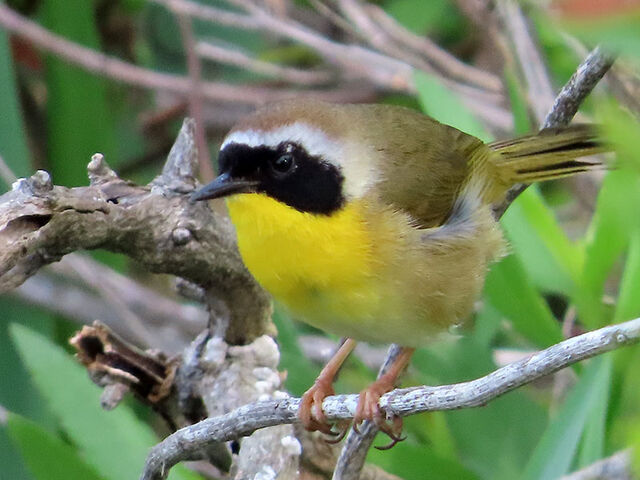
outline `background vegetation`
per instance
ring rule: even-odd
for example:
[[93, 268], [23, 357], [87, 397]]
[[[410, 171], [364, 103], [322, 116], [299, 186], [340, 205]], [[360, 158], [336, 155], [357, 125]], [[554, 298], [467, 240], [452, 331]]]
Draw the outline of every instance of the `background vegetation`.
[[[617, 151], [618, 169], [578, 180], [558, 182], [529, 188], [504, 216], [503, 225], [512, 246], [510, 255], [492, 268], [473, 326], [455, 343], [427, 345], [416, 354], [405, 384], [445, 384], [474, 378], [495, 369], [497, 365], [560, 341], [564, 336], [640, 316], [640, 125], [637, 120], [640, 98], [617, 96], [613, 78], [584, 104], [582, 120], [595, 120]], [[600, 356], [537, 384], [520, 389], [478, 409], [414, 416], [405, 421], [407, 440], [388, 452], [371, 451], [368, 460], [405, 479], [549, 479], [559, 477], [633, 445], [640, 454], [640, 361], [639, 346]], [[99, 392], [70, 354], [66, 339], [91, 312], [63, 317], [59, 307], [18, 291], [0, 299], [0, 479], [29, 480], [137, 478], [148, 449], [165, 430], [152, 414], [131, 402], [106, 413], [99, 408]], [[102, 151], [114, 169], [137, 182], [148, 182], [157, 173], [186, 110], [185, 102], [148, 89], [124, 85], [69, 64], [0, 28], [0, 154], [14, 174], [25, 177], [40, 167], [52, 172], [55, 184], [86, 185], [86, 165], [92, 153]], [[537, 124], [517, 60], [491, 58], [502, 56], [483, 43], [486, 32], [465, 13], [464, 3], [445, 0], [382, 0], [375, 3], [412, 32], [429, 37], [456, 56], [499, 74], [506, 86], [514, 127], [502, 130], [475, 117], [462, 100], [433, 73], [415, 73], [416, 95], [375, 88], [367, 100], [407, 104], [486, 140], [534, 131]], [[159, 4], [142, 0], [96, 1], [13, 0], [7, 5], [67, 39], [153, 70], [186, 74], [185, 42], [175, 15]], [[602, 44], [619, 53], [626, 81], [637, 86], [640, 45], [640, 10], [630, 2], [574, 0], [526, 7], [553, 87], [560, 88], [584, 56], [575, 44]], [[321, 62], [310, 48], [263, 33], [194, 21], [197, 38], [217, 38], [263, 61], [313, 70]], [[300, 396], [322, 367], [304, 354], [298, 338], [321, 334], [277, 312], [276, 317], [288, 390]], [[203, 63], [201, 75], [234, 84], [280, 87], [280, 82], [224, 63]], [[149, 276], [124, 258], [102, 252], [93, 252], [94, 259], [174, 298], [169, 279]], [[229, 110], [216, 105], [217, 110], [204, 113], [211, 152], [242, 109]], [[373, 379], [375, 372], [359, 360], [351, 360], [339, 379], [338, 392], [356, 392]], [[318, 2], [293, 1], [302, 19], [321, 18], [313, 9]], [[74, 288], [85, 287], [59, 271], [42, 273]], [[344, 32], [324, 19], [325, 35], [343, 38]], [[172, 471], [172, 479], [197, 477], [184, 468]], [[286, 87], [303, 96], [310, 86]], [[287, 6], [289, 2], [272, 1], [270, 7]], [[211, 0], [208, 4], [227, 7], [226, 3]], [[3, 191], [8, 188], [9, 175], [4, 175]], [[331, 85], [337, 90], [342, 86], [340, 78]]]

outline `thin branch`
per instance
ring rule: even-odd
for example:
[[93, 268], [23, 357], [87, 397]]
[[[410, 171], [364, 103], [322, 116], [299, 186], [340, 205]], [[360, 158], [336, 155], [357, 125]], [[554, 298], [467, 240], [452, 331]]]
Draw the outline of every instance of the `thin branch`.
[[[314, 51], [330, 64], [337, 66], [346, 78], [364, 79], [370, 84], [382, 89], [410, 93], [416, 93], [413, 78], [415, 67], [404, 60], [387, 55], [356, 44], [346, 44], [329, 39], [325, 36], [289, 18], [282, 18], [269, 11], [249, 2], [235, 0], [234, 4], [248, 12], [245, 16], [240, 15], [251, 28], [289, 39], [306, 46]], [[444, 77], [443, 82], [462, 97], [465, 102], [480, 118], [497, 129], [504, 131], [511, 125], [511, 114], [503, 107], [504, 97], [502, 92], [490, 91]], [[218, 10], [211, 7], [195, 6], [188, 0], [151, 0], [169, 8], [180, 9], [198, 18], [208, 21], [231, 26], [239, 19], [234, 17], [230, 23], [228, 18], [224, 17], [217, 18]], [[417, 64], [422, 68], [433, 71], [431, 67], [422, 60], [414, 56]]]
[[559, 480], [632, 480], [631, 468], [632, 454], [631, 448], [619, 452], [607, 458], [601, 460], [573, 473], [564, 476]]
[[584, 100], [591, 92], [613, 65], [614, 58], [605, 54], [598, 45], [585, 59], [579, 66], [576, 71], [562, 89], [556, 98], [550, 111], [546, 116], [543, 123], [542, 128], [547, 128], [567, 126], [576, 113], [579, 107]]
[[[613, 59], [603, 53], [600, 47], [596, 47], [578, 67], [576, 71], [559, 93], [543, 123], [543, 128], [556, 128], [568, 125], [578, 109], [580, 105], [610, 68], [613, 63]], [[518, 184], [511, 188], [507, 194], [505, 201], [494, 208], [494, 214], [498, 219], [502, 216], [508, 207], [528, 186], [527, 184]]]
[[[403, 45], [398, 45], [391, 35], [379, 24], [375, 23], [359, 0], [339, 0], [340, 7], [343, 12], [361, 32], [361, 37], [380, 52], [387, 54], [390, 58], [394, 58], [404, 62], [415, 70], [419, 70], [438, 75], [437, 69], [421, 56], [414, 53]], [[456, 93], [460, 95], [465, 104], [484, 120], [495, 125], [492, 117], [486, 114], [487, 105], [498, 105], [503, 99], [502, 89], [490, 90], [476, 87], [475, 82], [463, 83], [448, 77], [440, 75], [441, 82]], [[411, 93], [415, 93], [415, 87], [412, 82], [406, 89]]]
[[214, 179], [215, 175], [210, 159], [210, 154], [206, 138], [203, 114], [202, 109], [202, 95], [201, 86], [202, 82], [201, 73], [201, 64], [195, 48], [196, 42], [193, 31], [192, 18], [184, 13], [178, 12], [174, 12], [178, 22], [180, 29], [183, 47], [186, 56], [188, 73], [191, 87], [187, 96], [190, 116], [194, 119], [195, 126], [194, 137], [197, 153], [199, 169], [201, 180], [207, 183]]
[[202, 58], [235, 66], [243, 69], [289, 82], [304, 85], [320, 85], [325, 84], [331, 80], [334, 76], [329, 71], [314, 71], [282, 66], [269, 62], [259, 60], [245, 54], [238, 50], [223, 47], [207, 42], [201, 41], [196, 44], [196, 51]]
[[[96, 280], [97, 293], [66, 265], [67, 257], [76, 256], [74, 252], [28, 280], [10, 294], [20, 300], [67, 317], [78, 323], [90, 325], [97, 317], [117, 333], [143, 348], [157, 348], [170, 355], [176, 354], [184, 348], [192, 338], [206, 327], [208, 315], [202, 307], [177, 302], [103, 265], [88, 258], [82, 258], [91, 264], [91, 274]], [[144, 321], [151, 333], [151, 337], [142, 337], [135, 334], [128, 321], [106, 296], [101, 291], [103, 285], [107, 286], [120, 301], [125, 302], [127, 309], [133, 312]]]
[[554, 91], [542, 56], [533, 37], [530, 26], [518, 3], [513, 0], [502, 0], [497, 3], [498, 11], [502, 18], [502, 22], [514, 48], [518, 61], [528, 87], [528, 98], [529, 104], [532, 108], [539, 125], [541, 125], [554, 100]]
[[[244, 2], [242, 6], [248, 11], [250, 15], [239, 15], [248, 24], [246, 28], [264, 31], [294, 40], [311, 48], [331, 63], [339, 65], [346, 70], [367, 78], [378, 85], [395, 90], [407, 89], [411, 84], [412, 67], [405, 63], [359, 46], [346, 45], [333, 41], [305, 26], [290, 19], [285, 19], [275, 16], [270, 12], [255, 5]], [[233, 22], [227, 22], [228, 18], [218, 16], [219, 10], [212, 7], [202, 6], [195, 7], [190, 0], [151, 0], [155, 2], [177, 10], [181, 10], [200, 19], [231, 26], [239, 18], [233, 18]], [[246, 21], [251, 18], [251, 22]]]
[[[359, 434], [352, 429], [348, 435], [335, 468], [332, 479], [335, 480], [358, 480], [364, 465], [367, 454], [379, 430], [373, 421], [365, 421], [362, 425], [358, 427]], [[378, 379], [388, 370], [397, 358], [401, 351], [401, 346], [393, 343], [389, 348], [386, 358], [378, 373]]]
[[[608, 326], [561, 342], [520, 361], [515, 362], [478, 379], [461, 383], [436, 387], [424, 386], [394, 390], [381, 398], [380, 405], [389, 415], [405, 416], [423, 412], [478, 407], [510, 391], [575, 363], [626, 345], [637, 343], [640, 339], [640, 318], [619, 324]], [[287, 398], [256, 403], [244, 406], [228, 414], [208, 419], [175, 432], [153, 448], [148, 457], [140, 480], [161, 480], [166, 478], [171, 467], [181, 461], [197, 458], [199, 452], [212, 442], [228, 441], [248, 435], [258, 429], [271, 426], [298, 422], [299, 398]], [[359, 395], [338, 395], [326, 398], [322, 408], [329, 420], [353, 419]]]
[[10, 186], [17, 178], [15, 174], [9, 166], [5, 161], [2, 155], [0, 153], [0, 177], [4, 181]]
[[[113, 80], [139, 87], [162, 90], [186, 96], [191, 89], [191, 81], [186, 77], [162, 73], [142, 68], [77, 44], [52, 33], [15, 12], [0, 2], [0, 26], [14, 34], [27, 39], [40, 48], [52, 53], [69, 62], [95, 74], [103, 75]], [[202, 97], [207, 100], [227, 103], [232, 102], [255, 105], [279, 100], [293, 96], [297, 92], [286, 88], [269, 88], [254, 86], [240, 86], [221, 82], [203, 81], [201, 85]], [[354, 94], [357, 98], [362, 96], [362, 85], [357, 88], [337, 90], [306, 90], [307, 95], [330, 100], [344, 99], [345, 93]], [[365, 97], [370, 93], [365, 88]]]
[[403, 45], [412, 49], [423, 56], [439, 72], [443, 75], [462, 82], [482, 88], [488, 91], [501, 92], [503, 88], [501, 80], [498, 76], [467, 64], [457, 58], [426, 37], [416, 35], [407, 29], [388, 14], [379, 6], [369, 3], [366, 8], [371, 18], [393, 38]]
[[261, 23], [253, 17], [223, 9], [201, 4], [187, 0], [148, 0], [149, 2], [161, 5], [169, 9], [181, 12], [200, 19], [214, 23], [236, 28], [252, 30], [259, 30], [261, 27]]
[[330, 7], [325, 4], [322, 0], [310, 0], [310, 4], [322, 15], [326, 18], [332, 23], [336, 26], [355, 38], [358, 37], [358, 33], [352, 25]]
[[[75, 254], [66, 256], [66, 265], [71, 269], [88, 285], [89, 285], [99, 292], [102, 297], [111, 304], [117, 314], [122, 317], [128, 328], [133, 334], [134, 338], [141, 340], [143, 342], [149, 342], [153, 337], [150, 327], [138, 314], [134, 312], [123, 298], [119, 294], [119, 292], [103, 280], [101, 276], [97, 274], [92, 261], [88, 261], [81, 255]], [[142, 345], [149, 346], [153, 345], [143, 343]]]

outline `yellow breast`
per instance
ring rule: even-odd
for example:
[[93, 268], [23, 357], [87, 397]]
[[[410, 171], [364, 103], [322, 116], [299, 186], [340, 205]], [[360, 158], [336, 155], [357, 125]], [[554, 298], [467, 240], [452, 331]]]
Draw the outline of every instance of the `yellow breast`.
[[237, 231], [239, 250], [247, 267], [261, 285], [295, 314], [315, 326], [342, 335], [359, 334], [352, 329], [360, 330], [366, 326], [361, 323], [380, 314], [384, 288], [378, 270], [380, 259], [372, 241], [361, 203], [353, 202], [331, 216], [303, 213], [262, 194], [240, 194], [227, 199], [230, 215]]
[[351, 202], [329, 216], [301, 212], [262, 194], [240, 194], [227, 199], [230, 214], [237, 231], [239, 250], [247, 267], [264, 288], [302, 320], [331, 333], [367, 341], [399, 343], [406, 346], [418, 346], [467, 317], [479, 293], [487, 266], [501, 248], [502, 239], [488, 208], [477, 211], [471, 218], [477, 225], [464, 235], [453, 235], [444, 242], [437, 234], [430, 240], [423, 236], [429, 231], [414, 228], [408, 216], [394, 209], [361, 200]]

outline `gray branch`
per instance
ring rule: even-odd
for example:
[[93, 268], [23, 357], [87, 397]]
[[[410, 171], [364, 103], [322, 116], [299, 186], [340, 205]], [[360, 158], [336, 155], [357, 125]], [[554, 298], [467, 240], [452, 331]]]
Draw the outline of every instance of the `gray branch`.
[[196, 150], [193, 143], [193, 122], [187, 119], [162, 172], [149, 186], [137, 186], [122, 180], [110, 169], [100, 154], [94, 156], [88, 167], [90, 186], [73, 188], [54, 186], [48, 173], [41, 171], [29, 178], [16, 181], [12, 190], [0, 197], [0, 292], [6, 292], [19, 286], [42, 267], [59, 260], [65, 255], [77, 250], [102, 248], [130, 256], [152, 272], [173, 274], [203, 287], [212, 320], [227, 327], [225, 337], [230, 344], [245, 343], [266, 333], [274, 333], [270, 320], [271, 307], [267, 295], [257, 284], [243, 265], [236, 248], [233, 228], [227, 218], [215, 213], [204, 203], [190, 204], [187, 194], [195, 189]]
[[556, 98], [550, 112], [546, 116], [542, 128], [551, 128], [564, 126], [568, 125], [577, 112], [581, 104], [607, 72], [613, 64], [614, 60], [611, 56], [606, 55], [599, 46], [592, 51], [579, 66], [568, 82], [562, 89]]
[[[578, 67], [576, 71], [557, 96], [550, 111], [547, 115], [543, 124], [543, 128], [555, 128], [567, 126], [576, 113], [581, 104], [607, 72], [613, 63], [613, 59], [606, 54], [597, 46]], [[504, 202], [494, 207], [494, 215], [499, 219], [515, 199], [527, 188], [529, 184], [517, 184], [508, 191]]]
[[631, 480], [634, 478], [631, 473], [631, 469], [632, 453], [631, 449], [627, 449], [592, 464], [587, 467], [564, 476], [559, 480]]
[[[380, 405], [390, 415], [405, 416], [422, 412], [448, 410], [481, 406], [503, 394], [580, 361], [640, 341], [640, 318], [619, 324], [606, 327], [566, 340], [517, 362], [512, 363], [476, 380], [451, 385], [437, 386], [425, 386], [393, 390], [381, 398]], [[148, 457], [140, 480], [161, 480], [166, 478], [170, 469], [180, 461], [193, 459], [211, 443], [238, 439], [264, 427], [296, 423], [300, 398], [285, 398], [280, 400], [271, 400], [243, 406], [228, 414], [208, 419], [175, 432], [153, 448]], [[357, 405], [358, 395], [339, 395], [325, 398], [323, 409], [329, 420], [352, 419]]]
[[[352, 479], [357, 480], [364, 465], [367, 454], [379, 430], [375, 423], [371, 421], [365, 421], [358, 429], [360, 433], [356, 433], [353, 429], [349, 432], [337, 463], [333, 476], [333, 480], [345, 480]], [[401, 352], [401, 347], [396, 344], [392, 344], [389, 348], [388, 353], [382, 365], [379, 370], [377, 378], [380, 378], [391, 366]]]

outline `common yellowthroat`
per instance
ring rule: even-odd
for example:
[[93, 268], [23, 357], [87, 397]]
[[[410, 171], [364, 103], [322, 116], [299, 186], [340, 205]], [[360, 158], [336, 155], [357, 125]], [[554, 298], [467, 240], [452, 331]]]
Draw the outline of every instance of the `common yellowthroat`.
[[491, 206], [502, 201], [512, 185], [562, 177], [598, 167], [600, 163], [576, 158], [601, 151], [592, 127], [582, 125], [489, 144], [410, 109], [385, 105], [342, 105], [300, 100], [279, 103], [264, 108], [235, 125], [224, 141], [219, 153], [219, 177], [193, 194], [194, 201], [224, 197], [237, 232], [239, 250], [246, 265], [261, 285], [296, 315], [317, 328], [349, 338], [323, 370], [312, 388], [304, 394], [299, 418], [308, 429], [330, 432], [322, 410], [322, 399], [333, 393], [332, 380], [358, 340], [401, 344], [405, 348], [387, 373], [361, 393], [354, 424], [371, 418], [397, 441], [397, 424], [392, 428], [384, 422], [378, 404], [380, 396], [391, 389], [417, 347], [433, 340], [452, 326], [466, 320], [481, 290], [490, 263], [505, 253], [505, 243]]

